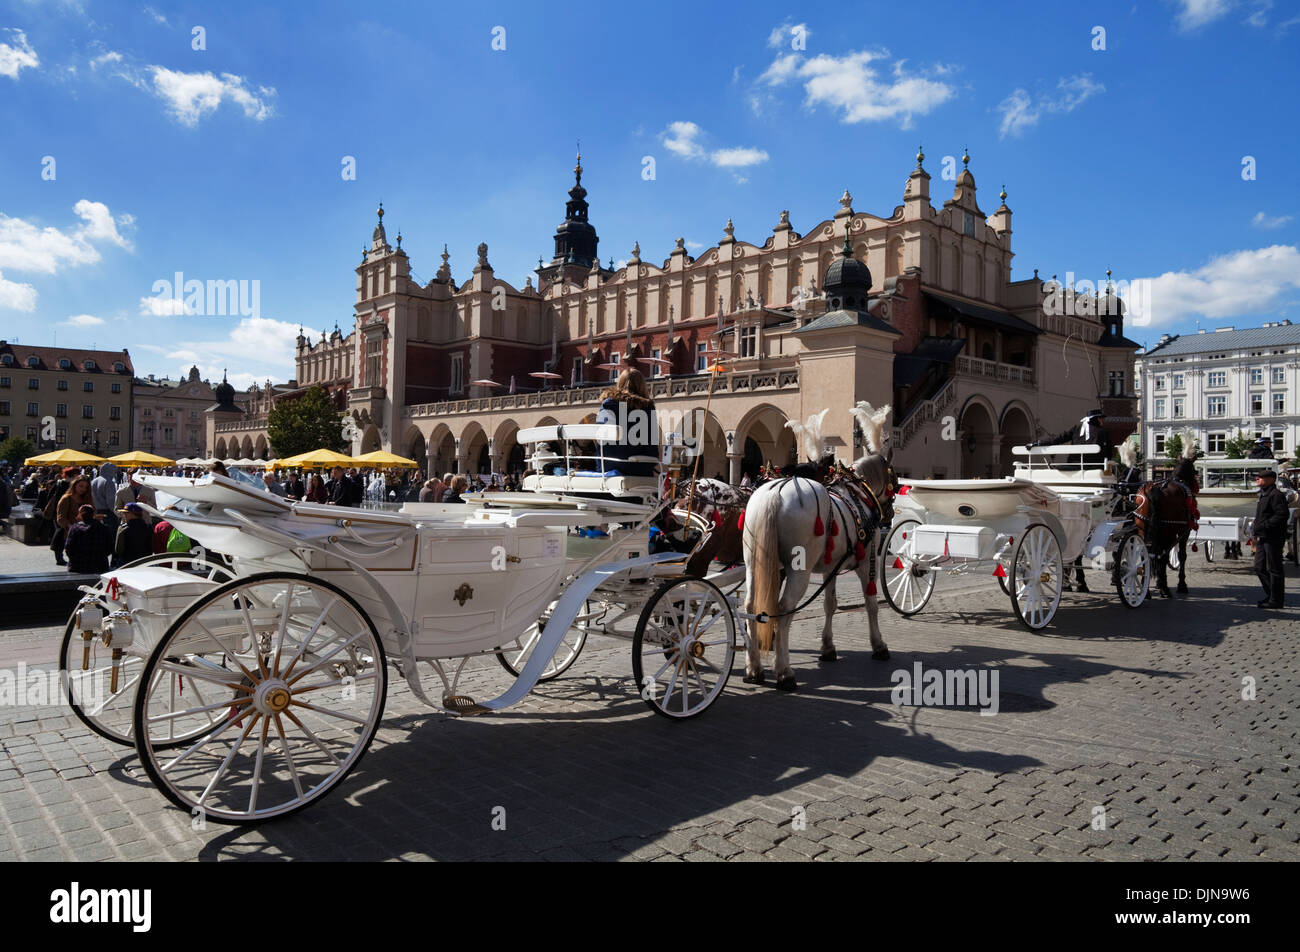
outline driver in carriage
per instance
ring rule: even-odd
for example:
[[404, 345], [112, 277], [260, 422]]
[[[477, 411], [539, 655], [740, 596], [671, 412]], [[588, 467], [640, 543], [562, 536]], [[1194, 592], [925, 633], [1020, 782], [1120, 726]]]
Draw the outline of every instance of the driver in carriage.
[[1027, 444], [1029, 448], [1063, 445], [1083, 445], [1094, 444], [1099, 446], [1100, 450], [1097, 454], [1083, 454], [1081, 459], [1077, 457], [1059, 457], [1050, 465], [1059, 470], [1074, 470], [1107, 464], [1112, 455], [1113, 448], [1111, 439], [1105, 428], [1105, 417], [1100, 409], [1094, 409], [1084, 417], [1079, 422], [1060, 434]]
[[602, 405], [595, 423], [623, 426], [623, 439], [616, 443], [604, 443], [602, 449], [605, 473], [628, 476], [652, 477], [657, 474], [656, 462], [634, 460], [633, 456], [658, 458], [657, 429], [654, 403], [643, 375], [636, 368], [621, 371], [616, 384], [602, 393]]
[[1272, 447], [1272, 442], [1270, 438], [1265, 436], [1259, 436], [1247, 457], [1249, 459], [1259, 459], [1272, 461], [1275, 459]]

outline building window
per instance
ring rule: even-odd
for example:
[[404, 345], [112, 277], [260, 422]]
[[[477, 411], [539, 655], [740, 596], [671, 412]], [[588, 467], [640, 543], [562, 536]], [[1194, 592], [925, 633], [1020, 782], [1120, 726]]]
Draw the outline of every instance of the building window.
[[708, 346], [704, 343], [698, 343], [696, 347], [697, 359], [697, 372], [702, 373], [708, 369], [708, 360], [706, 352]]
[[61, 446], [66, 445], [67, 439], [66, 440], [67, 434], [66, 427], [61, 427], [56, 430], [56, 443]]
[[1208, 373], [1207, 387], [1222, 387], [1226, 386], [1226, 371], [1212, 371]]
[[1207, 434], [1207, 452], [1214, 453], [1221, 453], [1225, 452], [1226, 442], [1226, 433], [1219, 432]]
[[1285, 371], [1283, 367], [1279, 366], [1275, 366], [1271, 368], [1271, 380], [1273, 384], [1278, 385], [1285, 383]]
[[142, 408], [142, 417], [147, 419], [152, 417], [152, 408]]
[[1166, 378], [1164, 375], [1159, 375], [1154, 378], [1154, 385], [1153, 389], [1157, 391], [1161, 391], [1165, 390]]
[[26, 438], [30, 441], [34, 442], [37, 438], [37, 427], [33, 426], [28, 426], [26, 429]]
[[0, 443], [8, 439], [10, 435], [10, 427], [7, 425], [0, 425]]
[[1226, 416], [1227, 402], [1227, 398], [1223, 396], [1212, 396], [1208, 398], [1207, 411], [1207, 416], [1212, 417], [1221, 417]]
[[28, 389], [33, 390], [39, 389], [39, 378], [29, 378]]
[[60, 391], [68, 391], [68, 381], [65, 379], [60, 379], [57, 384], [57, 389]]
[[126, 369], [125, 364], [119, 361], [114, 363], [114, 370], [119, 373], [124, 373]]
[[93, 433], [92, 429], [88, 428], [83, 428], [81, 441], [83, 446], [87, 445], [91, 441]]
[[1281, 414], [1285, 412], [1285, 393], [1272, 393], [1272, 412], [1275, 414]]
[[0, 415], [7, 416], [11, 415], [11, 404], [7, 401], [0, 401]]
[[1184, 374], [1180, 373], [1172, 374], [1172, 389], [1177, 390], [1184, 389]]
[[661, 358], [661, 349], [657, 348], [653, 348], [651, 354], [653, 360], [650, 365], [650, 377], [656, 377], [660, 375], [660, 366], [656, 361]]
[[39, 416], [39, 404], [36, 402], [29, 402], [27, 405], [27, 416]]
[[1180, 419], [1185, 417], [1185, 397], [1174, 397], [1172, 400], [1172, 415], [1174, 419]]
[[165, 418], [170, 419], [174, 417], [174, 410], [171, 408], [165, 408], [163, 414]]
[[1262, 413], [1263, 403], [1263, 394], [1259, 393], [1254, 393], [1250, 395], [1251, 414], [1257, 415]]
[[757, 328], [753, 326], [748, 326], [740, 330], [740, 341], [739, 356], [742, 358], [752, 358], [756, 356], [756, 350]]
[[1164, 398], [1154, 398], [1154, 418], [1161, 419], [1165, 417], [1166, 402]]
[[92, 371], [96, 369], [96, 365], [94, 361], [90, 359], [88, 359], [83, 362], [83, 369], [88, 372]]
[[174, 440], [174, 427], [163, 427], [162, 431], [164, 444], [171, 444]]
[[116, 382], [111, 384], [111, 392], [115, 394], [121, 393], [121, 384]]
[[83, 405], [83, 419], [94, 419], [94, 405]]
[[1165, 434], [1156, 434], [1154, 437], [1154, 451], [1157, 456], [1163, 455], [1165, 453], [1167, 438]]
[[108, 446], [116, 446], [120, 445], [120, 430], [109, 430], [109, 435]]
[[1272, 434], [1272, 449], [1275, 457], [1283, 459], [1288, 458], [1288, 454], [1285, 451], [1285, 431], [1281, 430], [1275, 430]]
[[4, 377], [0, 377], [0, 388], [11, 388], [11, 378], [6, 376]]
[[121, 408], [117, 405], [110, 407], [110, 420], [120, 420], [121, 416], [120, 414]]
[[94, 392], [94, 385], [93, 381], [83, 381], [83, 392]]
[[189, 412], [189, 418], [191, 422], [198, 422], [198, 410], [191, 409]]
[[1250, 369], [1250, 381], [1251, 385], [1262, 385], [1264, 372], [1262, 367], [1255, 367]]
[[1112, 370], [1108, 374], [1109, 386], [1108, 394], [1112, 396], [1120, 396], [1124, 394], [1125, 374], [1123, 370], [1118, 371]]
[[66, 358], [61, 358], [58, 363], [59, 369], [71, 369], [71, 361]]
[[458, 395], [462, 393], [464, 388], [463, 383], [463, 354], [453, 354], [451, 360], [451, 370], [450, 393], [454, 395]]
[[[382, 339], [377, 335], [366, 341], [366, 378], [365, 383], [368, 388], [378, 386], [381, 375]], [[461, 389], [457, 388], [454, 392], [459, 393]]]
[[61, 403], [56, 405], [56, 417], [62, 418], [66, 418], [67, 414], [67, 404]]
[[38, 357], [34, 356], [30, 356], [28, 359], [27, 364], [29, 368], [36, 368], [40, 366], [40, 361]]

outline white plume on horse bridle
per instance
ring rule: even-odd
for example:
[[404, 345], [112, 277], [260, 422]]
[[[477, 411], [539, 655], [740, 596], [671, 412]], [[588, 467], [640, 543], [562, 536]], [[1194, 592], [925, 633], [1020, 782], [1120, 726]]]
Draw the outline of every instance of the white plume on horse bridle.
[[1137, 446], [1133, 436], [1131, 436], [1119, 445], [1117, 452], [1122, 464], [1130, 469], [1136, 464], [1137, 454]]
[[819, 413], [810, 415], [805, 422], [801, 424], [797, 421], [787, 421], [785, 425], [801, 438], [805, 453], [811, 462], [817, 462], [823, 454], [823, 445], [821, 431], [823, 421], [830, 408], [826, 408]]
[[1195, 459], [1199, 452], [1199, 444], [1194, 431], [1186, 430], [1183, 435], [1183, 444], [1182, 457], [1189, 459]]
[[891, 405], [886, 405], [877, 410], [868, 401], [859, 401], [851, 411], [863, 433], [865, 439], [870, 450], [874, 454], [882, 454], [885, 443], [884, 423], [890, 413]]

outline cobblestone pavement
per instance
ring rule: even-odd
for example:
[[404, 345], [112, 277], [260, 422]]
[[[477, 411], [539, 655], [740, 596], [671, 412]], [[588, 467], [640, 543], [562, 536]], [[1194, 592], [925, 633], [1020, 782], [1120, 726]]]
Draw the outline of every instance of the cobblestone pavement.
[[[1258, 612], [1259, 587], [1247, 564], [1195, 561], [1189, 574], [1192, 596], [1126, 610], [1111, 593], [1067, 594], [1052, 628], [1036, 635], [1020, 627], [991, 578], [942, 587], [925, 612], [907, 621], [880, 609], [892, 662], [872, 662], [862, 607], [842, 611], [835, 623], [840, 662], [817, 664], [821, 614], [809, 607], [795, 624], [794, 661], [801, 686], [794, 695], [741, 684], [740, 663], [723, 697], [703, 717], [680, 724], [650, 714], [633, 689], [627, 644], [595, 638], [565, 678], [540, 687], [523, 705], [499, 715], [461, 720], [423, 708], [401, 680], [391, 681], [385, 720], [368, 755], [340, 789], [299, 815], [248, 830], [211, 824], [199, 832], [150, 785], [132, 750], [111, 746], [60, 707], [7, 707], [0, 711], [0, 859], [492, 859], [605, 860], [1300, 859], [1296, 713], [1300, 695], [1300, 610]], [[891, 704], [892, 673], [920, 662], [927, 668], [998, 671], [1000, 713], [984, 717], [971, 707], [902, 707]], [[61, 626], [0, 632], [0, 668], [51, 662]], [[492, 697], [509, 682], [495, 662], [482, 660], [468, 677], [467, 692]], [[506, 830], [492, 829], [495, 807], [505, 808]], [[1291, 605], [1300, 583], [1287, 564]], [[1255, 698], [1243, 699], [1244, 678], [1253, 678]], [[845, 584], [840, 604], [852, 604], [855, 592]]]

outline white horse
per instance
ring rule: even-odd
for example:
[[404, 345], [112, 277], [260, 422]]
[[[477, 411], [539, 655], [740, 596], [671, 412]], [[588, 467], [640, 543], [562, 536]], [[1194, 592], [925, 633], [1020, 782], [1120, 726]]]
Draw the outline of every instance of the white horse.
[[[889, 652], [879, 627], [875, 585], [879, 526], [892, 518], [892, 472], [885, 450], [884, 423], [890, 411], [889, 405], [877, 410], [864, 401], [852, 409], [871, 451], [852, 465], [855, 477], [829, 491], [817, 479], [800, 476], [783, 477], [761, 485], [751, 497], [745, 511], [743, 537], [747, 589], [745, 612], [771, 616], [767, 622], [750, 621], [750, 638], [745, 683], [763, 683], [762, 655], [776, 642], [774, 670], [777, 689], [794, 690], [797, 685], [789, 659], [789, 631], [793, 613], [806, 592], [812, 573], [824, 575], [836, 568], [857, 571], [864, 590], [874, 660], [888, 660]], [[834, 576], [825, 585], [825, 619], [820, 660], [827, 662], [837, 660], [831, 625], [837, 605]], [[804, 436], [805, 450], [813, 460], [821, 457], [820, 421], [825, 411], [802, 426], [791, 426]], [[853, 484], [866, 485], [867, 493], [855, 488]]]

